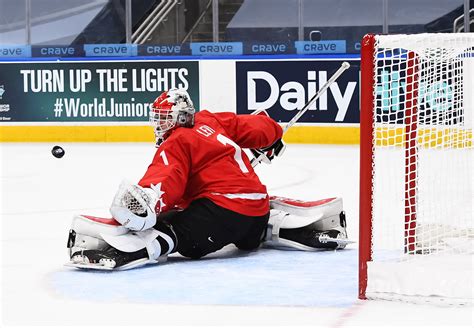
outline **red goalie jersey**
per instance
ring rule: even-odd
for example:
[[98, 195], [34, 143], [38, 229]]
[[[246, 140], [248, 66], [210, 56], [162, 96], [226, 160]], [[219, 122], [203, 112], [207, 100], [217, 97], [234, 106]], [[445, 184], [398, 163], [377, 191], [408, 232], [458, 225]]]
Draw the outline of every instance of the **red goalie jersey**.
[[250, 160], [241, 148], [261, 148], [269, 146], [282, 137], [282, 128], [272, 119], [263, 115], [236, 115], [232, 113], [211, 113], [205, 110], [195, 114], [195, 125], [191, 128], [182, 127], [175, 129], [159, 147], [143, 178], [138, 182], [141, 187], [152, 187], [162, 196], [157, 205], [157, 213], [167, 211], [175, 207], [186, 208], [193, 200], [201, 198], [208, 198], [216, 204], [232, 211], [249, 216], [258, 216], [265, 215], [269, 210], [269, 199], [266, 188], [260, 181], [250, 164]]

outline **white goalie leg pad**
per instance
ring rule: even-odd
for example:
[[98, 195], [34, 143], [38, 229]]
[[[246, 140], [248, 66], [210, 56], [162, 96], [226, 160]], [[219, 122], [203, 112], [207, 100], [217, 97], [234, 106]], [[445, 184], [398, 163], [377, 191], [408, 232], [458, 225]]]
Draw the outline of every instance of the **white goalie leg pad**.
[[[146, 248], [149, 257], [149, 261], [142, 264], [154, 263], [166, 261], [168, 254], [174, 249], [175, 245], [173, 239], [165, 233], [152, 228], [144, 231], [131, 231], [124, 235], [113, 235], [101, 234], [101, 236], [108, 244], [117, 249], [124, 252], [135, 252], [140, 250]], [[168, 251], [163, 254], [161, 246], [157, 238], [162, 237], [168, 244]]]
[[[333, 229], [337, 229], [341, 227], [341, 220], [340, 215], [343, 210], [343, 200], [339, 197], [329, 198], [316, 201], [303, 201], [280, 197], [271, 196], [270, 201], [270, 208], [283, 211], [298, 217], [312, 217], [316, 229], [323, 231]], [[287, 221], [285, 228], [297, 228], [305, 226], [311, 223], [303, 225], [307, 220], [296, 219], [294, 220]], [[294, 225], [293, 227], [289, 225]], [[343, 229], [345, 234], [345, 229]]]
[[84, 215], [77, 215], [73, 217], [67, 245], [69, 250], [70, 256], [76, 252], [81, 250], [102, 249], [108, 246], [104, 239], [99, 234], [104, 233], [108, 235], [121, 235], [125, 234], [130, 230], [118, 224], [118, 222], [111, 218], [102, 218]]
[[310, 226], [312, 230], [322, 231], [335, 230], [339, 231], [338, 238], [344, 239], [347, 238], [345, 218], [343, 214], [343, 205], [342, 198], [332, 198], [311, 202], [302, 201], [279, 197], [271, 197], [270, 202], [270, 216], [268, 224], [267, 233], [264, 242], [264, 246], [286, 249], [292, 249], [308, 251], [312, 251], [319, 250], [319, 248], [305, 245], [294, 240], [285, 239], [280, 236], [281, 229], [296, 229]]

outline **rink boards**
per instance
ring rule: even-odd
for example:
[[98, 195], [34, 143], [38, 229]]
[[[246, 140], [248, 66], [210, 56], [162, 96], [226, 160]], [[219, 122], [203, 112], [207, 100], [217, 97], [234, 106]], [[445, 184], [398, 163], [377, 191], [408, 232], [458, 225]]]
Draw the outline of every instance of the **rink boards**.
[[212, 112], [230, 111], [240, 114], [248, 114], [257, 109], [265, 108], [269, 115], [284, 126], [340, 66], [343, 61], [350, 61], [351, 67], [309, 109], [296, 125], [285, 134], [285, 141], [291, 143], [355, 144], [359, 141], [359, 56], [242, 56], [234, 58], [222, 57], [156, 57], [95, 59], [6, 61], [0, 62], [0, 142], [141, 142], [154, 140], [153, 131], [148, 125], [148, 106], [162, 91], [174, 87], [184, 88], [188, 90], [198, 110], [206, 109]]

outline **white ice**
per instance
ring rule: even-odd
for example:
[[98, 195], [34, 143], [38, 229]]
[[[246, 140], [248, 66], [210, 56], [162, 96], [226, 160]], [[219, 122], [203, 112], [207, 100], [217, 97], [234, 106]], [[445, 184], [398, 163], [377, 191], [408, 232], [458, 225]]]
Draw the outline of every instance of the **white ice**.
[[[230, 246], [201, 260], [191, 261], [174, 254], [165, 264], [121, 272], [86, 272], [62, 266], [67, 260], [66, 239], [72, 216], [79, 213], [108, 216], [108, 207], [119, 183], [124, 178], [134, 181], [142, 176], [155, 151], [153, 144], [137, 143], [78, 143], [62, 144], [66, 152], [64, 158], [56, 159], [50, 153], [53, 143], [4, 143], [0, 145], [1, 219], [1, 326], [70, 325], [143, 325], [166, 326], [176, 325], [289, 326], [304, 325], [330, 327], [361, 326], [473, 326], [473, 307], [445, 307], [378, 301], [361, 301], [357, 299], [357, 244], [350, 245], [346, 250], [335, 252], [294, 252], [265, 249], [247, 253]], [[257, 167], [262, 181], [267, 184], [270, 194], [308, 200], [339, 196], [343, 197], [348, 221], [348, 234], [351, 239], [358, 241], [359, 147], [349, 146], [289, 145], [284, 156], [271, 164]]]

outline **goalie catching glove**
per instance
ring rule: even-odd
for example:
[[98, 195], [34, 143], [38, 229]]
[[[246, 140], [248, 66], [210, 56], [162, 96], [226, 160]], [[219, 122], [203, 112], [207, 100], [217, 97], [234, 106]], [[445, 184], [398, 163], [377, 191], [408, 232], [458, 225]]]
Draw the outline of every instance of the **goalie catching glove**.
[[131, 230], [142, 231], [153, 227], [156, 223], [156, 218], [160, 211], [161, 199], [160, 200], [161, 190], [156, 191], [156, 190], [149, 188], [145, 188], [123, 181], [120, 185], [110, 208], [110, 212], [115, 220], [116, 220], [123, 226]]

